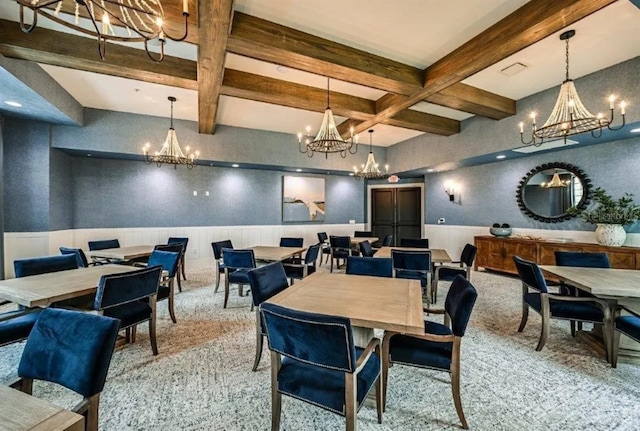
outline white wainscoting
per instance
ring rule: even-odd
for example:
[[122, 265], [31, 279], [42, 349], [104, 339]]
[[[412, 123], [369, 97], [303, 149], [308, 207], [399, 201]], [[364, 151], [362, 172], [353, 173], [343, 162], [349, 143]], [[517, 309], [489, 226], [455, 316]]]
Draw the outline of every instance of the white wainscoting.
[[[489, 235], [489, 227], [473, 226], [439, 225], [425, 224], [424, 233], [424, 237], [429, 239], [429, 243], [430, 247], [444, 249], [453, 257], [458, 258], [463, 248], [466, 243], [474, 244], [474, 236], [485, 235]], [[526, 229], [514, 228], [512, 235], [541, 237], [547, 239], [570, 239], [574, 242], [596, 243], [595, 236], [595, 232], [589, 231], [554, 230], [532, 229]], [[628, 234], [624, 246], [640, 247], [640, 234], [635, 233]]]
[[317, 243], [317, 232], [325, 232], [329, 235], [353, 235], [355, 230], [365, 230], [365, 224], [323, 224], [244, 226], [218, 226], [167, 228], [130, 228], [108, 229], [80, 229], [45, 232], [17, 233], [5, 233], [4, 238], [5, 247], [4, 260], [6, 278], [14, 277], [13, 261], [17, 259], [59, 254], [59, 246], [76, 247], [88, 250], [87, 241], [117, 238], [122, 246], [164, 244], [169, 237], [189, 237], [185, 267], [190, 268], [213, 267], [213, 257], [211, 242], [230, 239], [236, 249], [256, 245], [278, 245], [281, 237], [303, 237], [305, 246]]

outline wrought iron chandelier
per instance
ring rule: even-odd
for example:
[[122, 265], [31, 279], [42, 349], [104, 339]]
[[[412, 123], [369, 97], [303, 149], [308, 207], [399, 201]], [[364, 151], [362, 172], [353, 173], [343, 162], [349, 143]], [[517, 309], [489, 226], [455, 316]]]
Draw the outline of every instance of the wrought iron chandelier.
[[595, 116], [588, 111], [581, 101], [575, 88], [573, 80], [569, 76], [569, 39], [575, 35], [575, 30], [568, 30], [560, 35], [560, 40], [566, 41], [566, 77], [560, 88], [560, 92], [553, 110], [551, 114], [542, 127], [536, 128], [536, 112], [531, 113], [532, 125], [531, 138], [525, 142], [524, 135], [524, 122], [519, 122], [521, 141], [525, 145], [532, 145], [539, 146], [546, 141], [563, 138], [565, 145], [568, 136], [589, 132], [596, 138], [600, 137], [605, 127], [611, 130], [618, 130], [625, 125], [625, 114], [626, 102], [622, 100], [619, 104], [620, 111], [622, 118], [622, 124], [617, 127], [612, 127], [616, 97], [614, 94], [609, 97], [610, 116], [606, 119], [601, 112]]
[[373, 130], [368, 130], [369, 136], [369, 145], [370, 149], [366, 163], [366, 164], [361, 165], [361, 171], [354, 165], [354, 175], [359, 178], [368, 179], [383, 179], [389, 177], [389, 165], [385, 165], [385, 172], [382, 172], [379, 168], [379, 164], [375, 160], [374, 155], [372, 151], [372, 138]]
[[[188, 36], [189, 0], [183, 0], [183, 15], [185, 22], [184, 36], [174, 37], [167, 33], [164, 27], [164, 11], [160, 0], [16, 0], [20, 6], [20, 27], [26, 34], [36, 28], [38, 18], [40, 14], [57, 23], [89, 35], [97, 37], [99, 57], [104, 60], [106, 52], [106, 41], [131, 42], [143, 42], [146, 52], [150, 59], [156, 62], [161, 62], [164, 58], [164, 46], [167, 39], [175, 41], [182, 41]], [[157, 39], [159, 46], [159, 53], [153, 53], [149, 49], [149, 42]], [[25, 23], [25, 8], [32, 9], [33, 17], [30, 24]], [[80, 26], [80, 17], [89, 19], [91, 23], [90, 29]]]
[[[356, 154], [358, 147], [358, 135], [354, 136], [354, 128], [350, 129], [350, 137], [348, 141], [343, 139], [337, 129], [330, 105], [330, 101], [329, 78], [327, 76], [327, 107], [325, 111], [321, 127], [315, 138], [310, 135], [311, 131], [310, 125], [306, 127], [306, 134], [300, 133], [297, 134], [299, 145], [299, 151], [313, 158], [315, 152], [325, 153], [325, 157], [328, 158], [328, 153], [340, 153], [341, 158], [346, 158], [347, 152], [351, 154]], [[355, 147], [355, 150], [351, 150]]]
[[164, 163], [173, 164], [176, 169], [178, 164], [186, 165], [188, 169], [192, 169], [197, 163], [199, 156], [199, 151], [191, 152], [190, 147], [185, 147], [186, 155], [181, 150], [173, 124], [173, 104], [177, 99], [174, 97], [167, 97], [171, 104], [171, 121], [169, 130], [161, 151], [150, 154], [150, 144], [146, 143], [143, 148], [144, 157], [147, 164], [156, 163], [159, 168]]

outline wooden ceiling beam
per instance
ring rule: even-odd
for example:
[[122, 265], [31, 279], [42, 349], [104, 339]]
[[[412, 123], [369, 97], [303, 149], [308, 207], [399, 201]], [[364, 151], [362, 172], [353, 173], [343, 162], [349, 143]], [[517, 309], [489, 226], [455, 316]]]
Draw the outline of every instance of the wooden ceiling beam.
[[31, 34], [22, 33], [17, 22], [0, 20], [0, 53], [6, 57], [26, 60], [46, 64], [149, 82], [187, 89], [197, 89], [196, 74], [196, 62], [168, 56], [160, 64], [150, 61], [143, 50], [109, 43], [105, 60], [100, 60], [96, 41], [92, 39], [37, 27]]
[[377, 113], [375, 117], [358, 125], [355, 129], [358, 133], [368, 129], [378, 123], [383, 122], [419, 102], [451, 86], [560, 30], [616, 1], [614, 0], [532, 0], [508, 16], [476, 36], [429, 67], [424, 72], [423, 89], [409, 96], [397, 94], [387, 94], [376, 102]]
[[484, 117], [499, 120], [516, 114], [516, 104], [515, 100], [468, 85], [461, 83], [456, 83], [426, 98], [425, 101], [438, 105], [447, 107], [461, 111], [470, 113]]
[[199, 37], [197, 71], [198, 83], [198, 104], [199, 132], [205, 134], [214, 134], [219, 98], [223, 78], [226, 46], [233, 14], [233, 0], [198, 0]]

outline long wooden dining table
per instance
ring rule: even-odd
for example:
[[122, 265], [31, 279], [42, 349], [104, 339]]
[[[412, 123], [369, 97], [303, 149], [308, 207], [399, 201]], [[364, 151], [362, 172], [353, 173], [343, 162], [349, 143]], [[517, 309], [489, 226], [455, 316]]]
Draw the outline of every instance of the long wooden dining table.
[[151, 245], [141, 245], [137, 246], [133, 246], [98, 250], [88, 251], [88, 256], [95, 258], [109, 259], [127, 261], [150, 256], [153, 251], [155, 246]]
[[409, 247], [391, 247], [383, 246], [375, 253], [374, 257], [381, 258], [391, 258], [391, 250], [406, 251], [414, 251], [418, 252], [423, 251], [429, 251], [431, 254], [431, 261], [434, 263], [444, 263], [451, 262], [451, 258], [445, 249], [440, 249], [413, 248]]
[[306, 249], [305, 247], [289, 247], [267, 246], [252, 246], [247, 249], [253, 250], [255, 259], [258, 260], [272, 262], [280, 261], [301, 255]]

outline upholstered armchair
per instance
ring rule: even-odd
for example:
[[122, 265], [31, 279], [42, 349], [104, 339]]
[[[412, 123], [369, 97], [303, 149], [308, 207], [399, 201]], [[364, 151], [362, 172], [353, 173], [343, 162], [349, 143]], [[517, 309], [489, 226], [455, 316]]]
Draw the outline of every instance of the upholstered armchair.
[[35, 258], [20, 259], [14, 261], [14, 272], [16, 278], [54, 272], [69, 270], [78, 268], [78, 262], [75, 255], [63, 254], [63, 255], [39, 257]]
[[421, 248], [429, 248], [429, 240], [424, 238], [420, 239], [405, 238], [401, 238], [400, 241], [400, 247]]
[[431, 262], [431, 255], [430, 251], [404, 251], [392, 249], [391, 254], [393, 264], [394, 278], [416, 279], [421, 281], [421, 285], [426, 294], [429, 291], [431, 272], [432, 267]]
[[431, 292], [430, 299], [431, 303], [435, 304], [437, 300], [437, 292], [439, 281], [453, 281], [459, 274], [468, 280], [471, 280], [471, 276], [473, 264], [478, 249], [473, 244], [466, 244], [462, 252], [459, 260], [450, 262], [450, 264], [436, 266], [435, 268]]
[[292, 285], [295, 279], [302, 279], [316, 271], [316, 263], [318, 259], [318, 256], [321, 245], [320, 244], [316, 244], [308, 248], [304, 260], [300, 263], [283, 263], [286, 275], [290, 280]]
[[120, 323], [119, 330], [126, 330], [127, 341], [135, 342], [137, 325], [144, 322], [148, 322], [150, 340], [153, 354], [157, 356], [158, 352], [156, 337], [156, 299], [162, 272], [162, 266], [154, 266], [119, 274], [105, 275], [101, 277], [97, 288], [94, 309], [106, 316], [117, 319]]
[[[317, 233], [318, 239], [318, 241], [321, 245], [322, 255], [326, 255], [325, 264], [330, 258], [331, 254], [331, 250], [330, 245], [328, 241], [328, 236], [326, 232], [319, 232]], [[322, 257], [320, 260], [319, 266], [321, 266], [322, 262]]]
[[522, 285], [523, 298], [522, 307], [522, 317], [518, 332], [522, 332], [527, 322], [529, 307], [542, 316], [542, 325], [540, 338], [535, 351], [540, 351], [545, 345], [549, 331], [551, 319], [559, 319], [604, 324], [603, 330], [604, 342], [607, 354], [607, 360], [611, 361], [612, 316], [606, 301], [595, 297], [578, 297], [567, 295], [550, 293], [540, 268], [535, 263], [527, 261], [517, 256], [513, 257]]
[[359, 250], [362, 256], [365, 257], [373, 257], [376, 251], [373, 248], [369, 241], [366, 240], [359, 243]]
[[372, 244], [373, 247], [376, 252], [379, 248], [392, 246], [393, 239], [393, 235], [387, 235], [381, 240], [383, 241], [376, 241], [376, 242]]
[[[182, 267], [183, 263], [184, 255], [184, 244], [177, 242], [173, 243], [154, 245], [154, 251], [162, 251], [175, 253], [179, 253], [180, 256], [178, 262], [178, 266], [172, 277], [173, 280], [177, 280], [177, 283], [179, 292], [182, 292], [181, 284], [180, 271]], [[175, 277], [175, 273], [177, 273], [178, 277]], [[152, 266], [154, 265], [149, 265], [147, 260], [147, 265]], [[158, 301], [162, 298], [158, 297]], [[169, 270], [166, 267], [165, 270]]]
[[[169, 237], [167, 241], [168, 244], [179, 244], [183, 246], [182, 254], [180, 260], [180, 264], [179, 269], [182, 274], [182, 278], [186, 281], [185, 264], [185, 257], [187, 249], [189, 238], [187, 237]], [[180, 277], [178, 277], [178, 282], [179, 290], [181, 291]]]
[[215, 294], [218, 290], [220, 282], [220, 274], [224, 273], [224, 264], [222, 258], [222, 249], [225, 248], [229, 249], [233, 249], [233, 246], [231, 240], [223, 240], [225, 241], [212, 242], [211, 244], [214, 257], [216, 264], [216, 283], [214, 291]]
[[346, 430], [356, 430], [357, 413], [368, 393], [375, 387], [378, 424], [382, 422], [382, 399], [380, 349], [380, 341], [376, 338], [372, 339], [364, 349], [355, 346], [350, 320], [346, 318], [310, 313], [289, 309], [265, 302], [260, 307], [271, 356], [272, 431], [279, 430], [281, 414], [281, 396], [286, 395], [346, 417]]
[[263, 340], [266, 334], [260, 313], [259, 306], [264, 302], [287, 288], [289, 285], [287, 281], [287, 275], [281, 262], [276, 262], [249, 271], [248, 275], [251, 288], [253, 302], [256, 312], [256, 349], [254, 363], [252, 371], [256, 371], [261, 358], [263, 347]]
[[179, 251], [165, 251], [158, 249], [154, 250], [150, 256], [148, 262], [148, 267], [161, 266], [163, 270], [168, 273], [162, 275], [159, 283], [157, 295], [157, 301], [167, 299], [168, 303], [168, 309], [172, 322], [177, 324], [174, 307], [175, 302], [174, 297], [175, 293], [174, 284], [176, 277], [179, 279], [179, 270], [181, 255], [180, 250], [183, 245], [177, 245]]
[[[620, 307], [616, 312], [614, 323], [614, 330], [611, 357], [611, 364], [615, 369], [617, 366], [620, 341], [620, 335], [623, 334], [637, 342], [640, 342], [640, 314], [625, 307]], [[621, 315], [622, 309], [629, 314]]]
[[[249, 270], [256, 268], [255, 256], [253, 250], [239, 250], [223, 248], [222, 253], [225, 275], [225, 292], [223, 308], [227, 307], [230, 285], [232, 283], [238, 284], [238, 288], [239, 296], [243, 296], [243, 292], [242, 292], [244, 284], [249, 284], [249, 279], [247, 274]], [[253, 302], [251, 308], [253, 311]]]
[[100, 395], [104, 387], [118, 331], [119, 323], [116, 319], [64, 309], [48, 308], [42, 311], [26, 342], [18, 368], [19, 380], [11, 386], [29, 394], [32, 393], [33, 380], [42, 380], [56, 383], [81, 395], [83, 399], [74, 407], [72, 411], [85, 416], [85, 431], [97, 431]]
[[363, 257], [351, 256], [347, 258], [346, 269], [346, 274], [385, 277], [392, 277], [393, 273], [392, 258], [385, 258]]
[[340, 260], [345, 261], [347, 257], [352, 255], [351, 242], [349, 236], [330, 236], [329, 241], [330, 241], [331, 261], [330, 272], [333, 272], [334, 260], [338, 270], [340, 266]]
[[[101, 240], [89, 241], [88, 244], [89, 251], [100, 250], [115, 248], [120, 248], [120, 244], [118, 239], [112, 239], [108, 240]], [[123, 262], [119, 260], [100, 258], [94, 258], [92, 255], [92, 261], [103, 263], [120, 263]]]
[[463, 428], [468, 430], [468, 425], [462, 407], [460, 392], [460, 367], [461, 343], [477, 297], [477, 292], [473, 285], [461, 276], [457, 276], [454, 280], [446, 297], [444, 309], [424, 309], [431, 314], [444, 314], [443, 324], [431, 321], [425, 321], [425, 333], [421, 335], [405, 335], [393, 332], [386, 332], [383, 341], [383, 405], [386, 409], [389, 368], [391, 364], [399, 364], [446, 372], [451, 374], [452, 393], [455, 407]]
[[373, 235], [372, 231], [355, 231], [354, 233], [354, 237], [373, 237]]
[[75, 256], [78, 263], [78, 267], [83, 267], [93, 266], [99, 263], [96, 262], [89, 263], [83, 250], [81, 248], [59, 247], [61, 254], [71, 254]]

